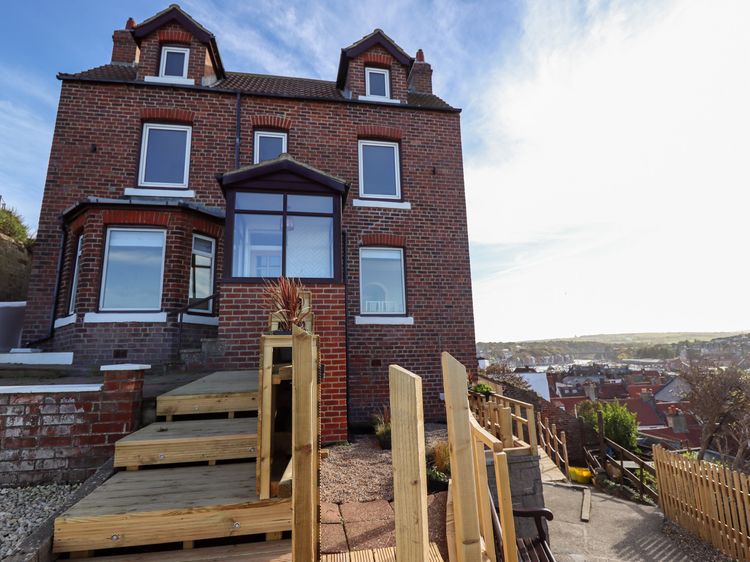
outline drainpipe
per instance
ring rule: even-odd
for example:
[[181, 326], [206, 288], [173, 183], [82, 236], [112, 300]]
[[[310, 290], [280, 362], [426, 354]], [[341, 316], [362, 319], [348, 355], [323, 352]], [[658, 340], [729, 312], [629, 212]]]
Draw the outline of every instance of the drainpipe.
[[344, 297], [345, 319], [344, 325], [345, 333], [345, 356], [346, 368], [345, 372], [346, 376], [346, 408], [347, 430], [347, 440], [349, 440], [350, 405], [349, 402], [350, 398], [349, 383], [348, 377], [350, 360], [349, 337], [349, 314], [348, 291], [347, 245], [347, 232], [342, 229], [342, 274], [344, 285]]
[[241, 92], [237, 90], [236, 97], [236, 121], [235, 144], [235, 169], [240, 168], [240, 154], [241, 132]]

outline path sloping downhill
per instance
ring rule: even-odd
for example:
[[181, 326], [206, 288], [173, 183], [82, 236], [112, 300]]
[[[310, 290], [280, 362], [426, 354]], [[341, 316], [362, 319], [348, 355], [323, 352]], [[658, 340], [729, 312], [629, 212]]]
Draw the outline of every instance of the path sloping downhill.
[[658, 508], [640, 505], [592, 490], [590, 522], [580, 521], [582, 496], [581, 489], [546, 483], [544, 487], [545, 504], [554, 513], [554, 520], [549, 523], [551, 548], [558, 562], [683, 562], [716, 560], [714, 550], [706, 545], [704, 550], [662, 533], [663, 517]]

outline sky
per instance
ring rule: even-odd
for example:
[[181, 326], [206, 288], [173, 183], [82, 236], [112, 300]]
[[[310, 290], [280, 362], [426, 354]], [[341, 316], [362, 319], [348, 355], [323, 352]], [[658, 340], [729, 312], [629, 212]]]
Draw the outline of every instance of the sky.
[[[750, 3], [743, 0], [694, 0], [400, 1], [396, 2], [185, 0], [180, 5], [216, 34], [225, 65], [230, 70], [335, 79], [339, 50], [379, 26], [412, 55], [421, 47], [433, 68], [434, 92], [462, 110], [462, 134], [477, 341], [515, 341], [603, 333], [674, 331], [728, 331], [750, 329], [750, 261], [747, 250], [750, 188]], [[107, 63], [111, 52], [111, 31], [122, 27], [129, 16], [141, 21], [169, 4], [149, 0], [71, 1], [38, 0], [5, 5], [0, 62], [0, 195], [36, 228], [60, 88], [55, 73], [76, 71]]]

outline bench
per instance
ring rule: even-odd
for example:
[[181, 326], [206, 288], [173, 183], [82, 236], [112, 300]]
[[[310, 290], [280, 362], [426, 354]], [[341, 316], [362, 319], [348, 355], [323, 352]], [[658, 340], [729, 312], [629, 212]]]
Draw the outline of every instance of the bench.
[[[525, 518], [533, 517], [535, 522], [538, 536], [534, 538], [516, 538], [518, 557], [519, 562], [556, 562], [548, 544], [547, 535], [543, 523], [543, 519], [549, 521], [553, 520], [553, 513], [547, 508], [513, 508], [513, 516]], [[498, 514], [490, 493], [493, 524], [496, 540], [496, 551], [498, 555], [498, 560], [502, 560], [502, 531]]]

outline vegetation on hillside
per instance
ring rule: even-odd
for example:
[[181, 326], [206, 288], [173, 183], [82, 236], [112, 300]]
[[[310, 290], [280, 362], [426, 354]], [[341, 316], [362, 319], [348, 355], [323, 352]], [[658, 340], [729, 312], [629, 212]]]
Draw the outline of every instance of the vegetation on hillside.
[[32, 242], [28, 226], [24, 222], [22, 216], [14, 208], [0, 208], [0, 233], [4, 234], [17, 241], [27, 246]]

